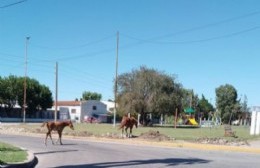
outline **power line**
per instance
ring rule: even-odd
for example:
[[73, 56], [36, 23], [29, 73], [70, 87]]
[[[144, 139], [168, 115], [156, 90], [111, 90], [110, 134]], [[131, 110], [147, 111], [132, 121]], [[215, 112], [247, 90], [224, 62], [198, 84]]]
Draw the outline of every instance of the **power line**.
[[16, 2], [2, 6], [0, 6], [0, 9], [8, 8], [9, 7], [20, 4], [28, 0], [22, 0], [17, 2]]
[[31, 44], [35, 47], [43, 49], [56, 50], [69, 50], [74, 49], [81, 48], [96, 44], [100, 43], [113, 37], [115, 37], [115, 35], [112, 35], [105, 37], [101, 39], [86, 43], [87, 44], [83, 44], [67, 47], [53, 47], [41, 45], [33, 44]]
[[91, 53], [87, 54], [88, 53], [84, 54], [75, 56], [66, 56], [52, 59], [52, 60], [63, 61], [73, 60], [83, 58], [89, 57], [87, 58], [92, 57], [94, 57], [101, 54], [105, 53], [114, 52], [114, 47], [113, 49], [111, 48], [112, 49], [107, 49]]
[[[158, 41], [146, 40], [133, 37], [126, 35], [123, 36], [139, 41], [143, 43], [162, 44], [185, 44], [194, 43], [210, 41], [224, 38], [228, 38], [234, 36], [235, 36], [246, 33], [253, 31], [254, 31], [260, 28], [260, 26], [255, 26], [257, 27], [254, 27], [247, 29], [236, 32], [231, 33], [219, 36], [210, 37], [208, 38], [195, 40], [181, 41]], [[127, 45], [126, 47], [128, 47]]]
[[[141, 39], [137, 38], [126, 35], [121, 33], [123, 36], [134, 39], [140, 41], [139, 44], [142, 43], [155, 43], [159, 44], [164, 42], [158, 42], [157, 40], [174, 36], [187, 33], [190, 32], [199, 30], [203, 29], [220, 25], [226, 23], [231, 22], [242, 19], [250, 17], [255, 15], [259, 15], [260, 13], [260, 11], [256, 11], [242, 15], [230, 18], [222, 20], [217, 22], [211, 23], [204, 25], [191, 28], [183, 30], [173, 33], [148, 39], [149, 40]], [[131, 44], [124, 47], [131, 47], [138, 44], [137, 43], [133, 44]], [[198, 41], [200, 41], [199, 39]]]

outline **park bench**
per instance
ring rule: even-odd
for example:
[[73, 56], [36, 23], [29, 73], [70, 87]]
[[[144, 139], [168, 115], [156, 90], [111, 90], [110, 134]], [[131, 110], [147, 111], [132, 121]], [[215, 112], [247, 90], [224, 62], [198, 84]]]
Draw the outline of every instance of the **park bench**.
[[236, 132], [232, 130], [230, 125], [224, 125], [224, 132], [225, 130], [224, 136], [235, 137], [236, 137], [235, 133]]

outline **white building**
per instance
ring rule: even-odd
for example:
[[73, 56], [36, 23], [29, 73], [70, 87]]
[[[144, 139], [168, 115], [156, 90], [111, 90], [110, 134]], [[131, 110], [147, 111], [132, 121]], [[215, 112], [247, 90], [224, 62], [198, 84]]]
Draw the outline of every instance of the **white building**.
[[102, 122], [107, 122], [107, 108], [106, 104], [103, 103], [99, 101], [95, 100], [90, 100], [86, 101], [82, 101], [81, 104], [81, 121], [87, 120], [90, 117], [100, 120]]
[[114, 113], [115, 103], [112, 101], [100, 101], [105, 104], [106, 104], [107, 110], [109, 113], [113, 114]]
[[[78, 122], [82, 122], [90, 117], [93, 117], [101, 122], [107, 122], [107, 113], [108, 113], [106, 104], [96, 100], [89, 100], [87, 101], [58, 101], [57, 104], [57, 111], [59, 111], [59, 119], [64, 120], [69, 119], [74, 120]], [[55, 110], [55, 103], [54, 105], [51, 110]]]

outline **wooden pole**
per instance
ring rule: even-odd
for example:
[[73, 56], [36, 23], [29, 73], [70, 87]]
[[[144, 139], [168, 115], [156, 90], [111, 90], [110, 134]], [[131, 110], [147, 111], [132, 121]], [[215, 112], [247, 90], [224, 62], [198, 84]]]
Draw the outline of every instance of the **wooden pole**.
[[57, 109], [58, 95], [58, 62], [56, 62], [56, 67], [55, 82], [55, 107], [54, 120], [56, 123], [57, 119]]
[[177, 126], [177, 114], [178, 108], [176, 108], [175, 113], [175, 122], [174, 127], [176, 130]]
[[119, 39], [119, 32], [117, 32], [117, 39], [116, 54], [116, 64], [115, 79], [115, 84], [114, 97], [115, 101], [114, 99], [114, 116], [113, 127], [117, 126], [116, 125], [116, 111], [117, 105], [116, 107], [117, 103], [116, 105], [117, 101], [116, 103], [117, 97], [117, 84], [118, 68], [118, 55]]
[[28, 48], [28, 44], [30, 37], [26, 37], [26, 44], [25, 59], [25, 68], [24, 83], [24, 93], [23, 108], [23, 123], [27, 122], [26, 121], [26, 109], [27, 105], [26, 105], [27, 89], [27, 64], [28, 64], [27, 60]]

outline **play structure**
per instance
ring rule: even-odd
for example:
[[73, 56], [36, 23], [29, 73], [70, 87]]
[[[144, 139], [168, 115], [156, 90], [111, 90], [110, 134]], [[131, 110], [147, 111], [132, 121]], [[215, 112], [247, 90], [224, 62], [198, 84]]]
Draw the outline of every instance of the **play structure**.
[[191, 126], [192, 125], [198, 125], [198, 124], [194, 118], [192, 118], [188, 119], [188, 120]]
[[178, 126], [183, 126], [186, 127], [184, 126], [188, 127], [186, 126], [195, 127], [199, 127], [199, 124], [196, 122], [195, 117], [195, 110], [194, 110], [191, 108], [187, 108], [184, 110], [184, 114], [183, 112], [179, 117], [177, 123], [178, 121]]

